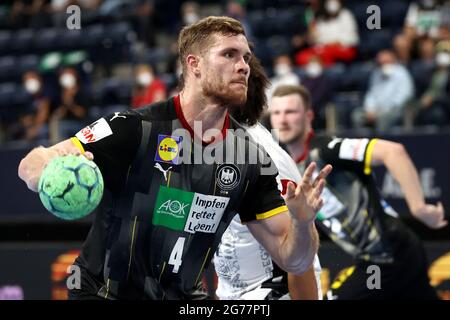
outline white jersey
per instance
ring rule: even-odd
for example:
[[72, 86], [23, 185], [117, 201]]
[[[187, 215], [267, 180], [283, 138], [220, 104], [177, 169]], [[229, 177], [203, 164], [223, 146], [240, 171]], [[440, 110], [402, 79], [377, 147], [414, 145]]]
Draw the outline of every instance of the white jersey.
[[[216, 272], [218, 276], [218, 286], [216, 292], [217, 297], [222, 300], [251, 299], [253, 300], [264, 299], [271, 289], [261, 289], [260, 287], [263, 282], [271, 278], [273, 269], [272, 261], [266, 250], [257, 241], [252, 235], [247, 227], [241, 223], [239, 215], [236, 215], [222, 237], [222, 241], [217, 250], [213, 260]], [[274, 140], [270, 132], [258, 123], [257, 125], [249, 128], [247, 130], [254, 140], [263, 146], [274, 162], [279, 172], [277, 179], [278, 185], [280, 192], [287, 181], [300, 182], [301, 176], [295, 163], [291, 158]], [[314, 261], [314, 266], [319, 294], [322, 298], [320, 282], [320, 277], [321, 267], [317, 255]]]

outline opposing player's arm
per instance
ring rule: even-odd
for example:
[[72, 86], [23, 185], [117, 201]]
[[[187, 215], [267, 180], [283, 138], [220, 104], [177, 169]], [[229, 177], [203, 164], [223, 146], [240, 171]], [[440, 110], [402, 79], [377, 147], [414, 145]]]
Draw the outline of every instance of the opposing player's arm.
[[[308, 270], [312, 263], [318, 248], [318, 236], [314, 225], [314, 221], [316, 214], [323, 204], [321, 194], [325, 184], [325, 178], [331, 171], [331, 166], [327, 165], [313, 181], [311, 176], [317, 164], [313, 163], [304, 171], [306, 172], [296, 188], [292, 182], [288, 182], [287, 191], [284, 199], [289, 210], [284, 210], [277, 214], [264, 214], [268, 217], [249, 222], [248, 227], [255, 238], [264, 246], [271, 256], [279, 266], [288, 272], [296, 274], [301, 274]], [[273, 209], [272, 213], [278, 209]]]
[[389, 172], [400, 185], [404, 193], [407, 204], [413, 216], [431, 228], [440, 228], [446, 226], [447, 222], [444, 218], [444, 210], [442, 205], [439, 201], [438, 206], [426, 204], [423, 192], [417, 170], [406, 150], [402, 144], [390, 141], [378, 139], [375, 139], [369, 142], [373, 144], [371, 153], [366, 155], [366, 161], [371, 165], [384, 164]]
[[[72, 154], [73, 155], [78, 155], [82, 154], [81, 150], [77, 146], [72, 139], [68, 139], [47, 148], [43, 147], [37, 147], [27, 154], [21, 161], [18, 168], [18, 176], [26, 183], [28, 188], [34, 192], [38, 192], [38, 183], [43, 170], [48, 163], [54, 158], [60, 156]], [[90, 152], [85, 152], [83, 153], [89, 160], [93, 160], [93, 154]]]

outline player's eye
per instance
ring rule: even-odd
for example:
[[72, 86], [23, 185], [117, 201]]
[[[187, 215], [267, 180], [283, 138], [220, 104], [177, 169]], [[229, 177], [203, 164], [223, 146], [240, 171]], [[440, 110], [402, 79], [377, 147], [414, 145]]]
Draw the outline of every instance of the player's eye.
[[234, 56], [235, 55], [231, 52], [226, 52], [225, 55], [226, 58], [233, 58]]

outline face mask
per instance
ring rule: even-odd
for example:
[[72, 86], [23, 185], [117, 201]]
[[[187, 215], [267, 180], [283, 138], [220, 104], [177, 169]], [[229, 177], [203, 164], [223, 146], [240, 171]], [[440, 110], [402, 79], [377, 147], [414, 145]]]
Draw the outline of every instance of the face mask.
[[321, 65], [319, 63], [315, 62], [310, 62], [306, 67], [306, 71], [307, 75], [313, 78], [317, 77], [322, 74], [323, 69]]
[[444, 52], [438, 52], [435, 59], [436, 60], [436, 64], [440, 67], [445, 67], [450, 66], [450, 53]]
[[339, 1], [335, 0], [330, 0], [325, 3], [325, 8], [329, 14], [335, 14], [341, 9], [341, 5]]
[[144, 86], [146, 86], [150, 84], [153, 80], [153, 76], [151, 73], [147, 72], [143, 72], [143, 73], [138, 74], [136, 81], [139, 85]]
[[274, 74], [275, 72], [276, 76], [283, 76], [291, 72], [291, 67], [287, 64], [281, 63], [283, 64], [277, 64], [274, 69]]
[[76, 85], [76, 79], [74, 75], [68, 73], [64, 73], [60, 78], [59, 82], [62, 87], [67, 89], [72, 88]]
[[184, 15], [183, 20], [186, 25], [190, 25], [198, 21], [199, 20], [199, 16], [195, 13], [188, 13]]
[[41, 86], [40, 82], [36, 79], [30, 79], [26, 80], [24, 85], [27, 92], [31, 94], [34, 94], [38, 92]]
[[394, 70], [394, 64], [385, 64], [381, 66], [381, 70], [384, 76], [388, 76], [392, 75], [392, 74]]

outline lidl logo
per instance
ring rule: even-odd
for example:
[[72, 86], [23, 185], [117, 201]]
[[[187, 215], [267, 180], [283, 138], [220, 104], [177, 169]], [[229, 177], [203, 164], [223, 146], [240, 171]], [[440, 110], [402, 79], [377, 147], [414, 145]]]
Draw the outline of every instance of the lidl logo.
[[157, 152], [156, 150], [155, 160], [161, 162], [174, 164], [178, 164], [179, 156], [181, 145], [182, 137], [174, 136], [163, 135], [159, 135], [158, 137]]
[[215, 233], [229, 202], [229, 198], [190, 192], [178, 189], [161, 186], [157, 198], [154, 209], [152, 221], [153, 225], [157, 225], [164, 226], [173, 230], [184, 231], [190, 233], [202, 232], [207, 233]]

